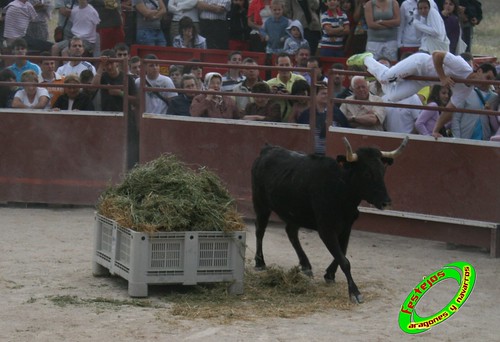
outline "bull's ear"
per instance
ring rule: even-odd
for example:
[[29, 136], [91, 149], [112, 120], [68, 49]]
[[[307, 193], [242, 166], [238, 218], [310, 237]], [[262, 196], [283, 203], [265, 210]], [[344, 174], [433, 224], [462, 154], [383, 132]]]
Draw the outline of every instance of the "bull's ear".
[[383, 157], [381, 158], [384, 165], [389, 166], [393, 164], [394, 160], [395, 159]]

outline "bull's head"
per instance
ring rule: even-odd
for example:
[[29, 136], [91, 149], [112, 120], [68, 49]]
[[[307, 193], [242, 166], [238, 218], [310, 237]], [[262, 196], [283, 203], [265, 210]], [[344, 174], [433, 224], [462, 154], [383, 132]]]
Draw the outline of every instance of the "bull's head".
[[356, 187], [361, 198], [372, 204], [379, 209], [383, 209], [391, 204], [391, 200], [387, 192], [384, 180], [385, 170], [387, 165], [391, 165], [394, 159], [402, 153], [408, 142], [409, 138], [407, 136], [395, 151], [383, 151], [373, 148], [360, 148], [354, 153], [348, 140], [344, 136], [343, 141], [346, 147], [346, 161], [349, 162], [351, 172], [351, 186]]

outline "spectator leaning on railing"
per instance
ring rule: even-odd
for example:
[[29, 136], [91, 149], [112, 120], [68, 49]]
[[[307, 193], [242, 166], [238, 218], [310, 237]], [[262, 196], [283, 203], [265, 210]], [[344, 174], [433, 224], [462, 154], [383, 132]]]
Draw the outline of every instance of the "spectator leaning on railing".
[[94, 107], [91, 99], [87, 93], [83, 93], [78, 85], [80, 84], [80, 78], [75, 75], [70, 75], [64, 79], [64, 84], [69, 85], [71, 84], [75, 86], [69, 87], [65, 87], [64, 92], [56, 101], [52, 107], [53, 110], [74, 110], [93, 111]]
[[[25, 85], [23, 88], [17, 91], [12, 102], [12, 107], [15, 108], [38, 109], [46, 109], [50, 108], [50, 96], [48, 92], [45, 88], [34, 85]], [[26, 70], [21, 76], [21, 82], [38, 83], [38, 75], [32, 70]]]

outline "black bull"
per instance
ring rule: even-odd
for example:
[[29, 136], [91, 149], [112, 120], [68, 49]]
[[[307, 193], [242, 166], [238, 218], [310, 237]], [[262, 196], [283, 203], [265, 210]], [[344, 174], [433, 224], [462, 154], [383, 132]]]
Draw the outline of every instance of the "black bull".
[[260, 155], [254, 162], [252, 169], [252, 194], [253, 204], [256, 215], [256, 250], [255, 261], [257, 269], [265, 269], [265, 263], [262, 248], [262, 242], [271, 212], [275, 212], [286, 224], [286, 233], [298, 256], [302, 271], [308, 275], [312, 275], [311, 265], [298, 239], [298, 231], [300, 227], [317, 230], [321, 239], [334, 258], [326, 270], [324, 277], [327, 282], [333, 282], [339, 265], [346, 276], [351, 300], [360, 303], [363, 299], [351, 276], [350, 265], [346, 253], [352, 225], [359, 215], [358, 206], [363, 199], [381, 209], [391, 204], [384, 181], [385, 170], [402, 151], [408, 142], [406, 137], [399, 148], [391, 152], [386, 152], [373, 148], [361, 148], [353, 153], [349, 142], [344, 138], [347, 154], [336, 158], [340, 163], [329, 157], [302, 154], [273, 146], [265, 146], [261, 151]]

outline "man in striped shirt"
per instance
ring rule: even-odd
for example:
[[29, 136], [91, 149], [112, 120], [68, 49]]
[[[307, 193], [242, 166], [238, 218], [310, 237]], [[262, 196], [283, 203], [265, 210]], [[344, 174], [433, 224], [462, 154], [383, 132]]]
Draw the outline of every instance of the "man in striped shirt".
[[207, 39], [207, 49], [228, 49], [229, 33], [228, 21], [227, 21], [226, 16], [230, 9], [231, 4], [231, 0], [199, 0], [197, 6], [199, 10], [200, 25], [201, 35]]
[[29, 23], [36, 19], [37, 15], [36, 11], [32, 5], [26, 0], [14, 0], [4, 8], [5, 17], [4, 20], [4, 37], [9, 46], [18, 38], [24, 38], [29, 48], [34, 50], [43, 51], [50, 51], [52, 43], [31, 37], [26, 35]]

